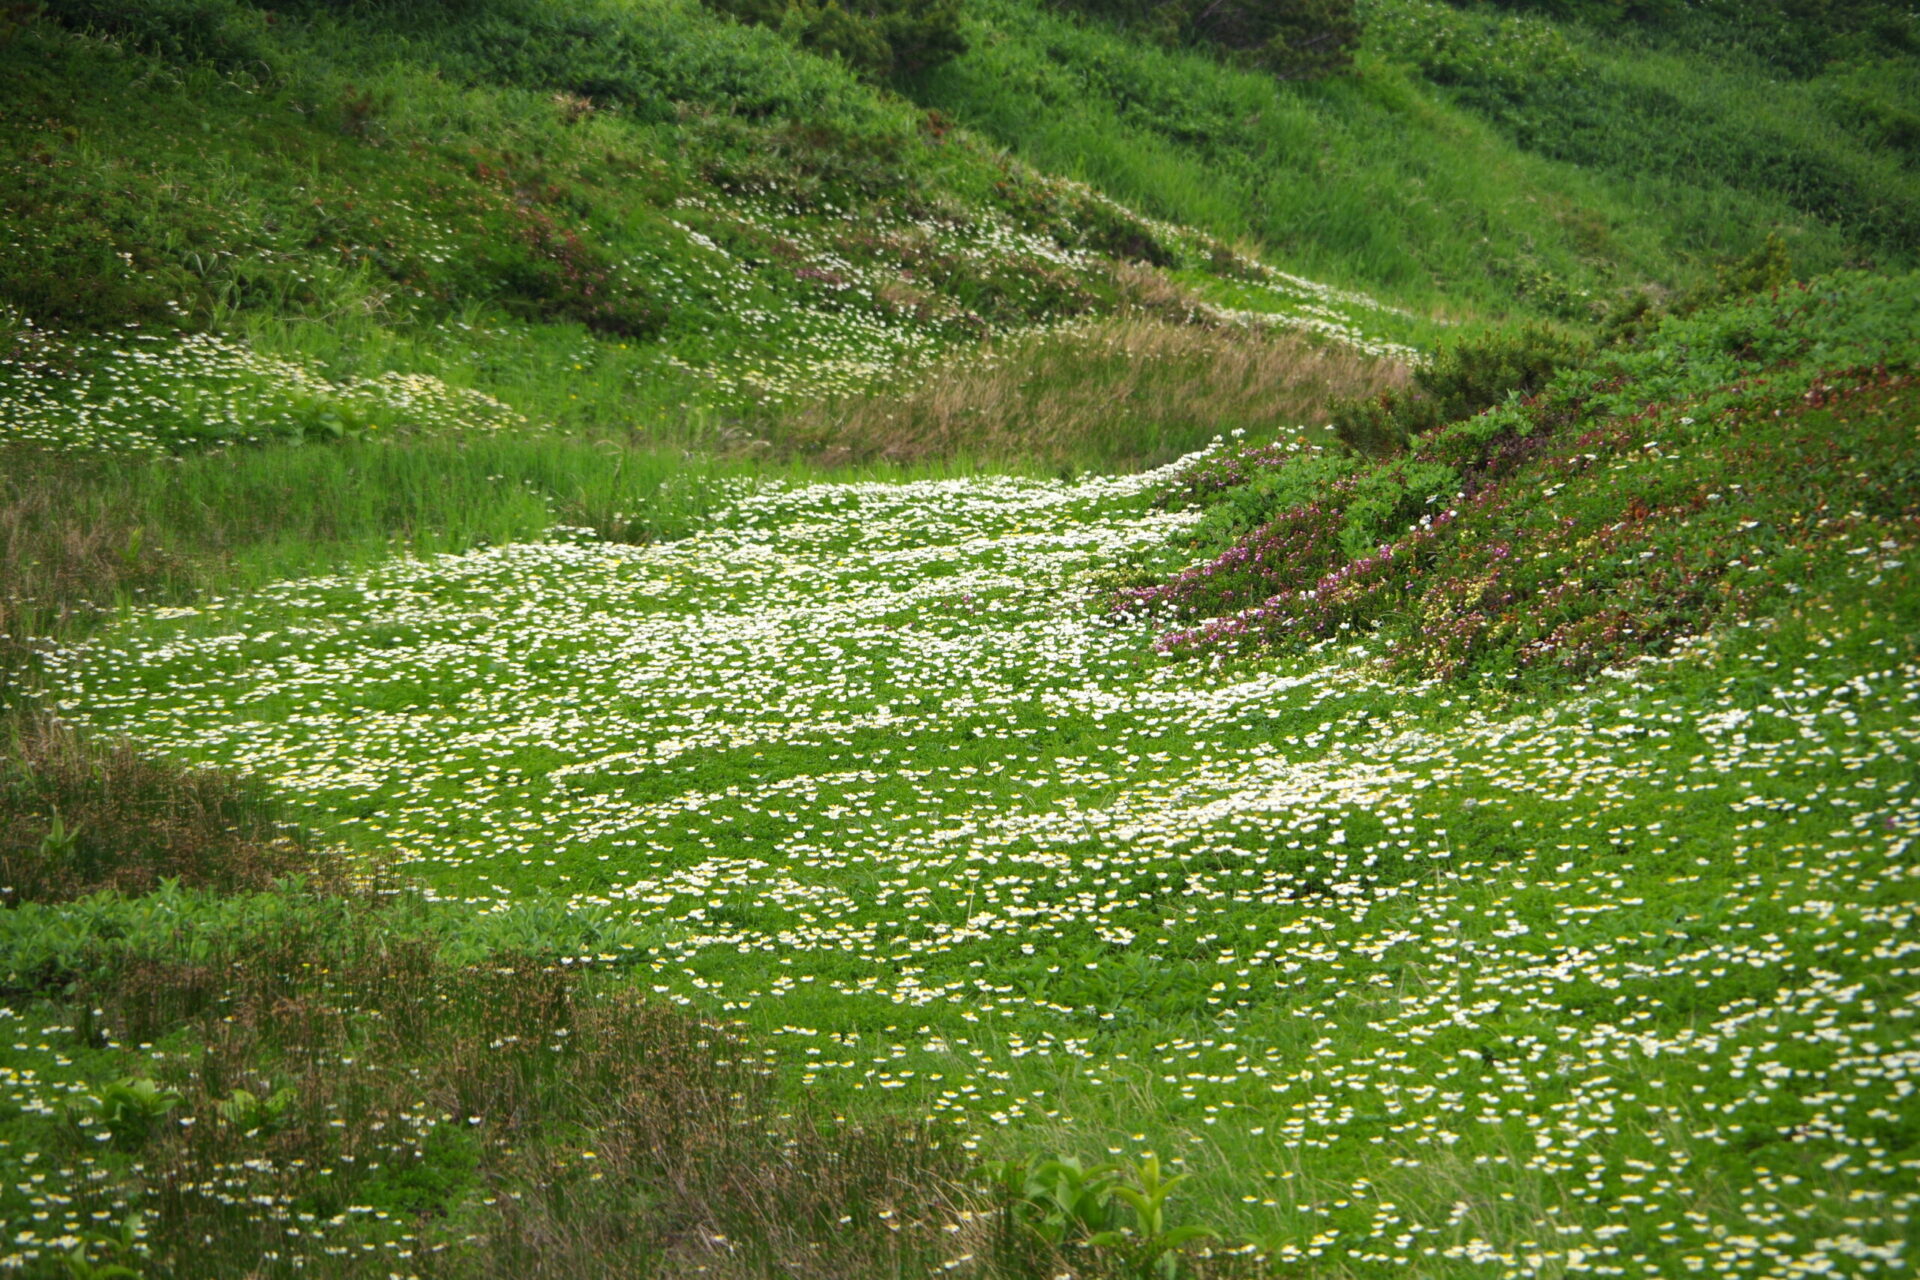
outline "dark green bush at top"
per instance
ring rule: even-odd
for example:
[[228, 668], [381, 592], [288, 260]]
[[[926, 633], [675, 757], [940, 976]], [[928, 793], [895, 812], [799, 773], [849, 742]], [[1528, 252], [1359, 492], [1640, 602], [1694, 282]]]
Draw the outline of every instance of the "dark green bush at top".
[[1340, 72], [1349, 66], [1362, 29], [1353, 0], [1053, 0], [1056, 5], [1123, 25], [1167, 45], [1210, 48], [1227, 53], [1235, 61], [1270, 72], [1283, 79], [1312, 79]]
[[806, 50], [838, 58], [862, 74], [881, 80], [909, 76], [937, 67], [966, 50], [960, 30], [961, 0], [813, 0], [704, 0], [708, 7], [743, 21], [776, 29]]
[[1641, 343], [1668, 316], [1689, 316], [1708, 307], [1746, 297], [1774, 292], [1788, 285], [1793, 279], [1792, 261], [1785, 242], [1777, 233], [1769, 235], [1760, 247], [1748, 256], [1717, 266], [1711, 279], [1703, 281], [1692, 289], [1664, 302], [1640, 292], [1612, 308], [1601, 324], [1601, 344], [1628, 347]]
[[118, 0], [49, 0], [42, 12], [47, 19], [71, 29], [101, 34], [141, 52], [172, 61], [209, 63], [228, 71], [246, 71], [261, 78], [279, 70], [280, 55], [269, 33], [269, 19], [262, 10], [230, 0], [142, 0], [137, 4]]

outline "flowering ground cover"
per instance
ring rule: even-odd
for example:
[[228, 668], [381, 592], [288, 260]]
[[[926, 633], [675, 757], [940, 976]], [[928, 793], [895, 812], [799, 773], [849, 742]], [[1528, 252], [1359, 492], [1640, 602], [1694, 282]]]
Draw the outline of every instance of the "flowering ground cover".
[[1332, 449], [1255, 447], [1196, 468], [1169, 499], [1210, 507], [1191, 546], [1204, 554], [1172, 576], [1116, 595], [1119, 611], [1159, 610], [1193, 624], [1162, 637], [1165, 650], [1204, 655], [1304, 644], [1357, 629], [1388, 639], [1395, 666], [1445, 678], [1585, 674], [1722, 622], [1765, 614], [1844, 568], [1865, 544], [1903, 555], [1915, 539], [1913, 402], [1920, 316], [1914, 278], [1842, 273], [1664, 323], [1634, 345], [1600, 352], [1533, 393], [1416, 437], [1396, 455], [1371, 463]]
[[[1350, 76], [1284, 83], [1019, 0], [970, 0], [963, 57], [887, 88], [690, 0], [258, 6], [250, 0], [0, 4], [0, 1272], [40, 1277], [977, 1277], [989, 1279], [1899, 1275], [1910, 1268], [1920, 1164], [1914, 858], [1920, 827], [1920, 279], [1910, 275], [1911, 59], [1827, 34], [1782, 62], [1684, 34], [1747, 30], [1717, 10], [1623, 38], [1536, 18], [1378, 0]], [[1510, 335], [1512, 378], [1447, 340], [1510, 312], [1581, 327]], [[1801, 266], [1883, 262], [1785, 287], [1788, 243]]]
[[[149, 612], [54, 665], [63, 715], [171, 756], [244, 768], [292, 800], [314, 830], [428, 885], [443, 912], [583, 930], [576, 959], [655, 997], [743, 1026], [788, 1087], [844, 1113], [914, 1115], [967, 1153], [1162, 1159], [1190, 1173], [1182, 1213], [1279, 1266], [1363, 1274], [1859, 1274], [1900, 1267], [1914, 1212], [1912, 882], [1919, 685], [1911, 562], [1876, 536], [1787, 607], [1556, 697], [1382, 676], [1379, 644], [1349, 635], [1258, 663], [1170, 663], [1152, 654], [1153, 628], [1104, 615], [1105, 573], [1202, 518], [1150, 505], [1174, 469], [1123, 479], [764, 487], [693, 538], [644, 548], [585, 541], [504, 547], [283, 584], [247, 600]], [[15, 1070], [47, 1070], [28, 1037]]]

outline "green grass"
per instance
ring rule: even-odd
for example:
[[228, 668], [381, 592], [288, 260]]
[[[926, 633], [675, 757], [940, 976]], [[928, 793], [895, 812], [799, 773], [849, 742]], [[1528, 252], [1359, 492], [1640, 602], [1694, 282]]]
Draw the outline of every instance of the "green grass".
[[1805, 266], [1824, 270], [1853, 252], [1910, 263], [1917, 229], [1911, 212], [1917, 193], [1912, 147], [1900, 144], [1899, 123], [1920, 104], [1914, 49], [1891, 41], [1794, 69], [1795, 54], [1824, 37], [1845, 36], [1844, 25], [1812, 22], [1819, 36], [1732, 49], [1701, 42], [1700, 14], [1650, 32], [1616, 23], [1589, 28], [1410, 0], [1389, 0], [1372, 7], [1372, 41], [1393, 60], [1416, 68], [1526, 151], [1606, 176], [1642, 221], [1661, 228], [1678, 246], [1730, 256], [1752, 247], [1753, 227], [1773, 226], [1792, 236]]
[[[1916, 1211], [1912, 842], [1920, 838], [1913, 279], [1856, 272], [1637, 326], [1547, 387], [1370, 462], [1315, 445], [1328, 394], [1396, 385], [1411, 351], [1505, 315], [1575, 318], [1629, 291], [1708, 293], [1716, 262], [1782, 234], [1802, 266], [1910, 255], [1905, 62], [1866, 54], [1756, 86], [1754, 49], [1381, 0], [1354, 76], [1289, 86], [1068, 21], [1023, 0], [975, 0], [966, 57], [894, 94], [681, 0], [254, 7], [239, 0], [57, 1], [0, 25], [0, 544], [7, 744], [0, 756], [0, 1206], [8, 1268], [34, 1275], [428, 1276], [1041, 1277], [1783, 1275], [1896, 1269]], [[1160, 1218], [1160, 1170], [1185, 1175]]]
[[353, 439], [322, 446], [264, 448], [163, 459], [10, 451], [0, 489], [0, 538], [11, 568], [0, 615], [8, 650], [4, 671], [9, 702], [29, 680], [31, 653], [48, 642], [82, 638], [116, 608], [141, 604], [186, 605], [215, 593], [245, 594], [273, 580], [377, 564], [398, 555], [426, 557], [481, 546], [589, 534], [625, 542], [646, 542], [684, 535], [738, 487], [781, 471], [763, 464], [689, 460], [676, 450], [615, 440], [507, 434], [392, 440]]
[[[1844, 1248], [1892, 1249], [1912, 1219], [1913, 1139], [1889, 1064], [1910, 1050], [1916, 988], [1896, 940], [1914, 925], [1904, 851], [1916, 834], [1911, 510], [1820, 526], [1829, 559], [1711, 632], [1588, 684], [1408, 681], [1382, 674], [1395, 633], [1354, 629], [1248, 663], [1169, 663], [1151, 654], [1152, 628], [1118, 625], [1091, 609], [1113, 567], [1196, 528], [1201, 512], [1154, 512], [1147, 499], [1177, 471], [1122, 480], [984, 480], [763, 488], [677, 544], [519, 546], [275, 587], [184, 616], [134, 615], [105, 644], [59, 656], [52, 672], [63, 714], [161, 753], [256, 774], [321, 836], [422, 883], [448, 912], [577, 912], [646, 954], [640, 980], [653, 995], [738, 1024], [792, 1093], [840, 1114], [908, 1116], [970, 1156], [1162, 1159], [1186, 1173], [1177, 1215], [1265, 1253], [1268, 1267], [1471, 1276], [1503, 1254], [1525, 1275], [1606, 1266], [1816, 1265]], [[1764, 397], [1707, 397], [1726, 457], [1803, 427]], [[1637, 358], [1641, 377], [1741, 377], [1740, 355], [1701, 350], [1689, 372], [1656, 337]], [[1819, 291], [1835, 343], [1882, 313], [1860, 282]], [[1829, 430], [1880, 431], [1868, 396], [1810, 410]], [[1551, 489], [1560, 455], [1548, 448], [1515, 473]], [[1771, 302], [1686, 321], [1732, 333]], [[1888, 426], [1912, 431], [1911, 396], [1886, 402]]]

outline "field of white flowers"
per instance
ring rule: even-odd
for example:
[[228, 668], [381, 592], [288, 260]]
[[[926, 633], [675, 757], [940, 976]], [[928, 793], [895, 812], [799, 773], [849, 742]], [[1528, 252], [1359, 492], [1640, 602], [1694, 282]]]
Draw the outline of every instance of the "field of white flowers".
[[[386, 859], [456, 912], [571, 912], [595, 922], [600, 943], [577, 962], [627, 974], [657, 996], [750, 1028], [783, 1078], [839, 1107], [905, 1110], [980, 1155], [1157, 1156], [1190, 1173], [1190, 1215], [1306, 1274], [1487, 1276], [1900, 1274], [1920, 1187], [1920, 1000], [1913, 855], [1920, 832], [1920, 654], [1879, 601], [1915, 590], [1913, 570], [1873, 543], [1858, 548], [1858, 577], [1799, 616], [1737, 630], [1551, 700], [1498, 685], [1417, 685], [1378, 676], [1362, 640], [1251, 665], [1174, 663], [1155, 654], [1151, 621], [1115, 622], [1095, 606], [1114, 560], [1160, 545], [1190, 520], [1147, 501], [1171, 470], [1120, 479], [760, 486], [695, 537], [645, 548], [599, 543], [586, 534], [284, 583], [250, 597], [145, 612], [49, 664], [62, 716], [153, 751], [257, 774], [342, 852]], [[15, 1072], [13, 1096], [30, 1106], [38, 1084]]]

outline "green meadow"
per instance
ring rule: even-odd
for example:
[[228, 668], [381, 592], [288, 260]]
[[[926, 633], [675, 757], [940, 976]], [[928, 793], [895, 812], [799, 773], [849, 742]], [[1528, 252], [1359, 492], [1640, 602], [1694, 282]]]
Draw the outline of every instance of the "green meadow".
[[996, 1278], [1881, 1276], [1908, 1270], [1920, 1201], [1915, 853], [1920, 830], [1920, 287], [1912, 223], [1918, 34], [1908, 13], [1876, 5], [1297, 3], [1341, 54], [1310, 65], [1195, 8], [988, 0], [922, 8], [689, 2], [56, 0], [0, 14], [0, 1062], [0, 1271], [31, 1277]]

